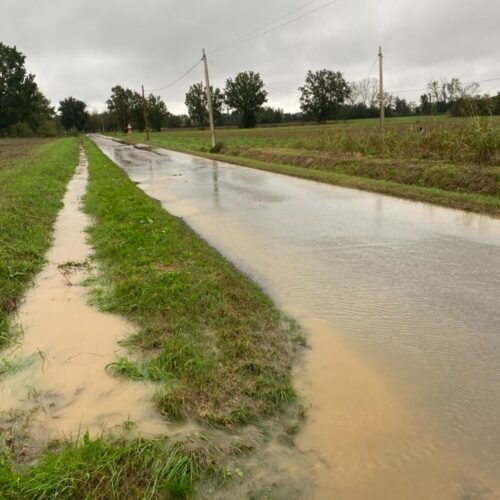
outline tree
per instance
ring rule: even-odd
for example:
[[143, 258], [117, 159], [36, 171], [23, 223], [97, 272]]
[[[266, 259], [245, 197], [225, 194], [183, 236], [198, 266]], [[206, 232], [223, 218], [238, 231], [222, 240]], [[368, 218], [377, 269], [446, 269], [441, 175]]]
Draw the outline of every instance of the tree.
[[111, 89], [112, 93], [110, 97], [107, 101], [107, 105], [110, 112], [114, 115], [117, 128], [125, 132], [126, 130], [131, 118], [131, 111], [133, 107], [134, 94], [130, 89], [126, 89], [118, 85]]
[[319, 124], [326, 121], [340, 106], [350, 96], [351, 90], [342, 73], [324, 69], [315, 72], [309, 71], [307, 73], [304, 86], [298, 88], [301, 93], [300, 101], [303, 112], [316, 118]]
[[280, 108], [275, 108], [267, 106], [262, 108], [258, 113], [258, 122], [264, 124], [281, 123], [283, 120], [284, 110]]
[[267, 100], [267, 93], [264, 88], [264, 84], [259, 74], [252, 71], [238, 73], [234, 79], [229, 78], [226, 82], [225, 92], [224, 90], [226, 104], [231, 108], [237, 111], [241, 117], [240, 126], [244, 128], [251, 128], [256, 126], [257, 122], [257, 113]]
[[84, 129], [86, 123], [89, 118], [86, 104], [82, 101], [72, 97], [68, 97], [60, 102], [58, 111], [60, 112], [62, 126], [67, 130], [75, 129], [80, 132]]
[[154, 96], [152, 93], [148, 97], [146, 102], [149, 120], [149, 123], [152, 129], [156, 131], [160, 131], [166, 120], [168, 114], [166, 105], [162, 99], [158, 96]]
[[407, 101], [406, 99], [397, 97], [395, 99], [394, 106], [394, 110], [395, 114], [401, 116], [408, 115], [412, 113], [412, 110], [410, 105]]
[[[202, 127], [208, 124], [209, 117], [208, 108], [208, 100], [205, 88], [202, 83], [196, 83], [191, 85], [186, 95], [185, 102], [191, 121], [198, 126]], [[214, 120], [218, 123], [221, 123], [222, 119], [222, 107], [224, 103], [224, 93], [218, 88], [214, 89], [211, 85], [212, 104], [214, 116]]]
[[0, 134], [7, 133], [14, 125], [22, 124], [33, 132], [53, 117], [54, 110], [50, 106], [49, 101], [43, 96], [34, 80], [35, 76], [26, 72], [25, 65], [25, 56], [14, 47], [10, 47], [0, 42]]
[[205, 126], [208, 122], [208, 112], [206, 104], [207, 102], [206, 94], [202, 83], [196, 83], [191, 85], [185, 97], [185, 102], [189, 116], [193, 123], [201, 127]]

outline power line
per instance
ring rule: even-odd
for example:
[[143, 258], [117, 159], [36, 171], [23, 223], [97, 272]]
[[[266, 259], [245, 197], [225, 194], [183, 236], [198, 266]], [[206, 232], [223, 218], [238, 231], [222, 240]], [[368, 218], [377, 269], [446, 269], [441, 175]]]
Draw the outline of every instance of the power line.
[[316, 0], [312, 0], [290, 11], [286, 14], [279, 17], [255, 30], [249, 32], [239, 37], [221, 45], [209, 52], [209, 54], [216, 53], [223, 50], [228, 46], [247, 38], [271, 26], [295, 13], [318, 1]]
[[[297, 21], [315, 13], [341, 0], [330, 0], [330, 1], [314, 9], [309, 11], [286, 22], [278, 25], [270, 29], [249, 37], [245, 38], [226, 47], [218, 49], [218, 52], [229, 49], [248, 42], [253, 40], [289, 25]], [[214, 50], [211, 54], [215, 53]]]
[[367, 79], [369, 79], [372, 73], [374, 68], [377, 63], [379, 58], [378, 55], [377, 55], [374, 61], [366, 78]]
[[177, 83], [189, 74], [201, 63], [202, 59], [199, 59], [193, 66], [184, 73], [171, 82], [165, 85], [158, 88], [152, 89], [148, 89], [147, 92], [155, 92], [166, 89], [176, 84]]

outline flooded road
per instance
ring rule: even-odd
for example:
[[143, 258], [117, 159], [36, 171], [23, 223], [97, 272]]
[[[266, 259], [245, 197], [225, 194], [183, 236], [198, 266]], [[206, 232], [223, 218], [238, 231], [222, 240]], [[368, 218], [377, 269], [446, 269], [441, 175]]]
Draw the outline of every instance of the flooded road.
[[225, 164], [162, 150], [146, 151], [99, 137], [94, 140], [147, 194], [159, 200], [168, 211], [185, 219], [192, 228], [263, 287], [283, 309], [298, 319], [309, 333], [311, 349], [295, 379], [310, 406], [309, 417], [297, 441], [298, 448], [314, 457], [318, 498], [363, 499], [447, 499], [500, 498], [500, 221], [482, 216]]

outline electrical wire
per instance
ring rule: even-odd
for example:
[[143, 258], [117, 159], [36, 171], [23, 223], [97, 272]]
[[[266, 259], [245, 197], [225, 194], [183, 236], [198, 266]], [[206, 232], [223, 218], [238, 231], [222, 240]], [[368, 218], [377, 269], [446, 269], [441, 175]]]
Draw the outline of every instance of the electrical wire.
[[297, 12], [318, 1], [319, 0], [312, 0], [294, 9], [286, 14], [279, 17], [255, 30], [249, 32], [237, 38], [223, 44], [208, 52], [210, 54], [212, 54], [223, 50], [228, 46], [247, 38], [271, 26]]
[[211, 52], [211, 54], [227, 50], [256, 39], [260, 37], [268, 34], [289, 25], [317, 12], [331, 5], [340, 1], [341, 0], [330, 0], [330, 1], [316, 8], [302, 14], [286, 22], [273, 27], [268, 30], [264, 31], [253, 36], [248, 37], [240, 40], [231, 44], [228, 43], [226, 47], [217, 49]]
[[193, 71], [202, 61], [202, 59], [199, 59], [193, 66], [184, 73], [178, 77], [176, 79], [165, 85], [154, 89], [148, 89], [147, 92], [155, 92], [163, 90], [173, 86], [174, 85], [180, 81]]

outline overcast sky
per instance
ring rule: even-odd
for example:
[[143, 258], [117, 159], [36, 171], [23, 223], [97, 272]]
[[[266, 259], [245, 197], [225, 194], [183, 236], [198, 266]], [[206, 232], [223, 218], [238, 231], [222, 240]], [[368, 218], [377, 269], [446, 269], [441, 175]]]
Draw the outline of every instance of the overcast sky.
[[[41, 89], [54, 105], [69, 95], [85, 100], [91, 109], [102, 109], [113, 85], [118, 84], [139, 90], [142, 83], [148, 90], [160, 87], [174, 80], [200, 59], [202, 46], [208, 50], [212, 83], [223, 88], [226, 78], [244, 70], [260, 71], [269, 93], [269, 104], [292, 112], [299, 109], [297, 87], [302, 84], [306, 71], [326, 68], [342, 71], [349, 81], [376, 75], [377, 69], [374, 65], [379, 45], [384, 48], [386, 90], [422, 88], [433, 77], [460, 77], [464, 82], [500, 78], [500, 0], [339, 0], [314, 13], [264, 35], [211, 54], [214, 49], [267, 25], [266, 31], [327, 4], [328, 0], [129, 0], [0, 0], [0, 42], [17, 46], [27, 57], [27, 68], [34, 74]], [[203, 78], [200, 65], [177, 84], [160, 92], [171, 112], [185, 112], [184, 95], [190, 84]], [[481, 89], [490, 93], [500, 89], [499, 81], [481, 84]], [[409, 92], [401, 95], [417, 102], [420, 92]], [[281, 21], [270, 25], [278, 17]]]

